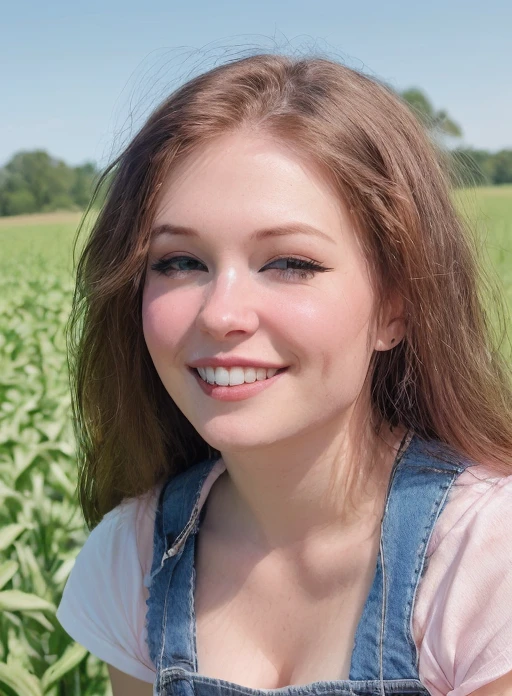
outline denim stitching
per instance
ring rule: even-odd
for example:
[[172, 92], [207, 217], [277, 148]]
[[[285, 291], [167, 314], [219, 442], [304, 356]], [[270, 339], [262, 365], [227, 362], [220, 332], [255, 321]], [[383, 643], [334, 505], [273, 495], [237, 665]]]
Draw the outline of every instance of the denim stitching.
[[170, 548], [166, 550], [162, 558], [161, 566], [166, 560], [178, 554], [186, 542], [193, 526], [197, 518], [198, 512], [198, 506], [196, 504], [187, 523], [184, 528], [176, 538]]
[[381, 521], [381, 527], [379, 544], [381, 560], [382, 574], [382, 593], [381, 622], [379, 642], [379, 676], [381, 696], [385, 696], [383, 673], [384, 627], [387, 607], [387, 578], [385, 564], [385, 557], [383, 544], [384, 530], [384, 521], [388, 513], [392, 488], [398, 471], [401, 466], [403, 458], [408, 449], [413, 437], [412, 431], [408, 431], [402, 440], [396, 458], [389, 480], [385, 506]]
[[380, 687], [382, 696], [385, 696], [385, 692], [383, 676], [383, 653], [385, 620], [387, 607], [387, 579], [385, 565], [385, 559], [383, 545], [383, 535], [381, 531], [380, 546], [382, 573], [382, 581], [383, 585], [382, 594], [381, 622], [379, 655], [379, 671]]
[[[429, 692], [423, 684], [417, 679], [382, 680], [382, 683], [375, 680], [352, 681], [348, 680], [337, 680], [312, 682], [304, 685], [290, 685], [276, 689], [261, 689], [243, 686], [221, 679], [199, 675], [194, 675], [194, 680], [204, 684], [207, 686], [213, 683], [220, 688], [226, 687], [231, 692], [253, 696], [276, 694], [282, 696], [299, 696], [303, 694], [307, 696], [312, 693], [324, 693], [328, 695], [333, 691], [338, 694], [345, 690], [354, 695], [355, 690], [362, 691], [368, 690], [368, 694], [376, 693], [372, 687], [378, 683], [380, 687], [387, 684], [388, 690], [401, 690], [413, 687], [417, 690], [410, 693], [422, 693], [428, 696]], [[186, 676], [180, 668], [169, 668], [163, 671], [171, 677], [170, 681], [175, 681], [173, 675], [192, 681]]]
[[162, 668], [162, 664], [166, 638], [167, 616], [167, 612], [168, 598], [170, 594], [170, 587], [172, 576], [172, 572], [170, 572], [169, 577], [167, 589], [165, 594], [164, 607], [164, 615], [162, 625], [162, 639], [161, 637], [162, 646], [160, 654], [159, 665], [160, 675], [159, 684], [159, 688], [162, 689], [162, 680], [164, 671]]
[[[431, 537], [434, 531], [435, 525], [456, 476], [455, 472], [450, 480], [443, 483], [439, 489], [443, 492], [441, 500], [434, 502], [434, 508], [431, 512], [429, 518], [429, 523], [430, 533], [427, 531], [417, 551], [415, 570], [414, 568], [416, 580], [412, 595], [407, 604], [407, 610], [409, 617], [409, 621], [406, 627], [406, 637], [415, 655], [415, 666], [418, 670], [419, 662], [419, 654], [414, 641], [412, 628], [413, 616], [412, 607], [414, 604], [421, 578], [419, 573], [422, 573], [425, 563], [425, 554]], [[434, 511], [437, 507], [437, 514], [433, 524]]]
[[[198, 502], [201, 492], [203, 484], [208, 474], [209, 467], [206, 467], [204, 472], [201, 477], [198, 487], [198, 493], [192, 514], [187, 524], [178, 537], [178, 540], [187, 533], [185, 540], [182, 545], [187, 541], [189, 531], [196, 519], [198, 511]], [[168, 598], [170, 594], [170, 586], [173, 573], [170, 572], [164, 603], [164, 616], [162, 624], [162, 645], [160, 653], [160, 666], [162, 665], [163, 657], [165, 649], [167, 621], [167, 614]], [[164, 670], [160, 669], [159, 689], [162, 689], [162, 681]], [[167, 554], [164, 554], [161, 565], [162, 567]], [[177, 542], [176, 541], [171, 550], [175, 547]], [[162, 527], [163, 525], [163, 514], [162, 516]], [[179, 550], [171, 555], [175, 555]]]
[[161, 567], [167, 559], [177, 555], [189, 536], [191, 530], [197, 519], [199, 511], [199, 501], [204, 483], [212, 468], [211, 464], [213, 460], [208, 460], [207, 464], [201, 474], [197, 488], [196, 496], [192, 512], [185, 526], [173, 542], [170, 548], [165, 550], [161, 563]]
[[[194, 559], [192, 565], [191, 582], [189, 596], [189, 605], [190, 627], [189, 631], [192, 635], [192, 647], [193, 653], [194, 671], [197, 672], [198, 668], [197, 643], [196, 628], [195, 601], [196, 572]], [[195, 557], [195, 549], [196, 539], [195, 535], [192, 539], [193, 549], [192, 548], [193, 560]]]

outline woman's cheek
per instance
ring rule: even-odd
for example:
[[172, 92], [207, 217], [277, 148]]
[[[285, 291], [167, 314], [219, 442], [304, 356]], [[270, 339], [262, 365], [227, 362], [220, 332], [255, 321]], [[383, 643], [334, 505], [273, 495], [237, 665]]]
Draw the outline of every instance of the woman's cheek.
[[143, 298], [142, 309], [143, 331], [146, 342], [151, 353], [155, 352], [158, 353], [159, 349], [171, 346], [177, 342], [179, 330], [179, 324], [177, 320], [175, 303], [169, 301], [169, 294], [164, 294], [158, 295], [149, 289]]

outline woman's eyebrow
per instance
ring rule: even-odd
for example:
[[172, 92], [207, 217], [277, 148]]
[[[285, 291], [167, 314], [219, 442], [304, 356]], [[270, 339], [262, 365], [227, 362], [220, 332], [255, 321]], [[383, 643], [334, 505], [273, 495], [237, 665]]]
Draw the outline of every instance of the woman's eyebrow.
[[[310, 236], [316, 236], [335, 244], [335, 240], [327, 234], [319, 229], [306, 223], [291, 223], [284, 225], [280, 225], [269, 228], [265, 228], [257, 230], [250, 235], [249, 239], [258, 241], [269, 237], [299, 234]], [[151, 238], [154, 239], [162, 235], [176, 235], [194, 237], [200, 237], [199, 232], [193, 228], [166, 223], [157, 226], [151, 230]]]

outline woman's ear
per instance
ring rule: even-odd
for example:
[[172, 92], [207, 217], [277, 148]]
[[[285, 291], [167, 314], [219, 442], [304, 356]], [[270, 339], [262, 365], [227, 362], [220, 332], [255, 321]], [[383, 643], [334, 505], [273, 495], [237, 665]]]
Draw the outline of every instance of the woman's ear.
[[394, 291], [385, 302], [381, 312], [380, 319], [375, 338], [374, 350], [383, 351], [389, 350], [398, 345], [405, 335], [406, 330], [405, 311], [405, 306], [403, 298], [397, 291]]

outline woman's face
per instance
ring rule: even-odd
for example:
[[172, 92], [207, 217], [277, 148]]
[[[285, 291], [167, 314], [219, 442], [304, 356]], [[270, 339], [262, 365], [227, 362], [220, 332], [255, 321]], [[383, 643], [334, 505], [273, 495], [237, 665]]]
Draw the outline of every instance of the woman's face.
[[[162, 187], [154, 223], [143, 296], [143, 328], [145, 340], [156, 369], [169, 395], [203, 438], [219, 451], [242, 450], [292, 439], [325, 426], [344, 425], [362, 389], [372, 352], [391, 348], [390, 338], [398, 335], [391, 325], [372, 326], [371, 320], [375, 299], [365, 261], [349, 216], [320, 172], [269, 136], [239, 133], [224, 136], [181, 163]], [[232, 359], [239, 370], [213, 370], [216, 359]], [[269, 379], [264, 367], [287, 368]], [[214, 381], [248, 382], [240, 386], [218, 386]], [[203, 378], [191, 364], [203, 359]], [[297, 267], [297, 261], [315, 264], [313, 269]]]

